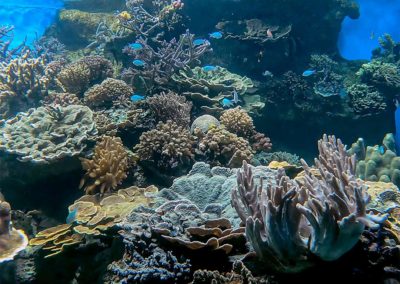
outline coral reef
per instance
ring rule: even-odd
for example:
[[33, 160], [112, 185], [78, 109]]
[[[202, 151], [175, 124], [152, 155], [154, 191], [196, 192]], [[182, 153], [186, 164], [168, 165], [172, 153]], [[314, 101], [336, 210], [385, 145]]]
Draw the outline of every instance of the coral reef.
[[372, 87], [365, 84], [353, 84], [346, 89], [350, 98], [350, 104], [355, 113], [365, 116], [373, 115], [382, 113], [387, 109], [387, 105], [385, 99], [380, 92], [377, 91]]
[[153, 186], [146, 188], [140, 188], [133, 186], [132, 187], [121, 189], [116, 192], [112, 193], [89, 195], [83, 196], [74, 202], [68, 209], [70, 213], [74, 213], [75, 217], [70, 224], [62, 224], [39, 232], [29, 243], [32, 246], [40, 246], [49, 253], [44, 257], [48, 258], [63, 252], [69, 247], [72, 247], [85, 242], [97, 236], [104, 236], [128, 215], [134, 209], [142, 205], [151, 206], [153, 201], [149, 194], [153, 194], [157, 192], [157, 188]]
[[171, 121], [164, 123], [160, 122], [155, 129], [143, 133], [140, 138], [140, 143], [134, 147], [134, 151], [137, 155], [140, 161], [149, 161], [157, 165], [161, 169], [170, 169], [178, 166], [179, 165], [190, 163], [194, 156], [194, 151], [193, 146], [195, 141], [193, 136], [184, 128]]
[[88, 139], [92, 139], [97, 133], [93, 119], [93, 115], [91, 111], [88, 107], [76, 105], [71, 105], [66, 107], [56, 106], [40, 107], [36, 109], [31, 109], [26, 113], [20, 113], [14, 118], [6, 121], [2, 127], [3, 135], [0, 136], [0, 149], [8, 153], [17, 155], [18, 160], [25, 162], [29, 161], [40, 164], [54, 162], [65, 157], [71, 157], [80, 154], [85, 148], [85, 143]]
[[77, 61], [70, 64], [63, 68], [57, 76], [58, 83], [64, 92], [72, 93], [77, 95], [81, 95], [92, 85], [100, 82], [109, 77], [112, 77], [113, 73], [113, 69], [112, 65], [110, 61], [100, 56], [87, 56], [82, 58]]
[[282, 170], [278, 170], [275, 183], [266, 184], [264, 189], [262, 180], [256, 184], [252, 174], [252, 168], [245, 163], [238, 173], [238, 187], [232, 191], [232, 203], [242, 220], [246, 225], [246, 234], [259, 259], [267, 266], [278, 271], [293, 272], [300, 271], [314, 264], [309, 254], [313, 254], [326, 261], [335, 260], [352, 248], [356, 243], [364, 230], [365, 224], [376, 227], [375, 223], [368, 219], [366, 212], [366, 204], [369, 198], [364, 186], [355, 176], [355, 156], [349, 156], [340, 140], [325, 136], [318, 143], [320, 155], [315, 161], [316, 166], [320, 173], [320, 178], [315, 177], [308, 165], [302, 160], [305, 175], [304, 184], [300, 187], [296, 181], [289, 179]]
[[10, 260], [21, 251], [25, 249], [28, 244], [28, 238], [22, 230], [17, 230], [12, 226], [11, 221], [11, 207], [9, 203], [5, 201], [0, 197], [0, 263]]
[[14, 27], [12, 26], [6, 26], [0, 25], [0, 61], [3, 62], [8, 62], [13, 58], [21, 53], [25, 48], [25, 42], [23, 42], [17, 46], [12, 48], [10, 46], [14, 38], [14, 34], [13, 33]]
[[395, 64], [382, 62], [378, 60], [373, 60], [370, 62], [362, 65], [358, 72], [356, 74], [361, 80], [362, 82], [380, 87], [389, 88], [398, 90], [400, 87], [400, 73], [397, 66]]
[[256, 153], [254, 157], [254, 160], [263, 165], [268, 165], [273, 161], [282, 162], [286, 162], [292, 165], [299, 166], [301, 165], [300, 161], [300, 157], [297, 155], [286, 152], [276, 151], [278, 152], [274, 152], [268, 153], [264, 152]]
[[348, 151], [357, 155], [357, 160], [356, 175], [360, 178], [367, 181], [371, 181], [392, 182], [398, 186], [400, 185], [400, 159], [396, 154], [394, 143], [394, 136], [391, 134], [387, 134], [383, 140], [383, 154], [379, 146], [365, 146], [364, 140], [360, 138], [357, 142], [356, 141]]
[[119, 137], [113, 137], [103, 136], [99, 142], [97, 142], [92, 159], [81, 158], [83, 168], [86, 172], [80, 183], [80, 188], [84, 187], [86, 194], [94, 194], [99, 191], [101, 195], [117, 188], [127, 176], [127, 171], [130, 167], [130, 163], [128, 153]]
[[221, 127], [219, 128], [212, 126], [205, 135], [200, 129], [193, 131], [198, 138], [198, 148], [197, 154], [202, 156], [213, 165], [219, 165], [233, 167], [238, 167], [244, 160], [249, 161], [253, 158], [252, 148], [247, 140], [232, 133]]
[[132, 94], [134, 90], [123, 81], [111, 78], [108, 78], [100, 84], [95, 85], [85, 92], [84, 96], [84, 100], [85, 104], [91, 107], [108, 106], [112, 104], [114, 100], [126, 98], [127, 100]]
[[67, 93], [54, 93], [54, 92], [49, 94], [42, 100], [43, 106], [54, 105], [52, 106], [57, 105], [64, 107], [66, 107], [72, 105], [83, 105], [83, 104], [79, 98], [75, 94]]
[[157, 120], [165, 123], [169, 120], [174, 121], [178, 125], [187, 128], [189, 128], [192, 105], [192, 103], [187, 101], [185, 97], [176, 94], [172, 92], [166, 93], [161, 93], [157, 95], [150, 97], [145, 101], [151, 111], [154, 113]]
[[200, 129], [196, 131], [202, 130], [201, 131], [203, 134], [207, 133], [209, 129], [210, 129], [213, 127], [220, 127], [220, 123], [218, 119], [213, 116], [209, 115], [201, 115], [194, 120], [190, 128], [191, 133], [193, 134], [195, 130], [196, 129]]

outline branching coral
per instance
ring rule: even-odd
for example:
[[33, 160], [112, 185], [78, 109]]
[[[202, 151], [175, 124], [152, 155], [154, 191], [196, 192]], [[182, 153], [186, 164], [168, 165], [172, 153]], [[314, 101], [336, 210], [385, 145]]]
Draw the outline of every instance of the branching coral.
[[256, 131], [253, 122], [253, 120], [247, 112], [241, 108], [237, 107], [238, 108], [231, 109], [224, 111], [220, 118], [221, 123], [225, 126], [227, 130], [235, 134], [248, 140], [252, 145], [253, 150], [258, 151], [262, 150], [267, 151], [271, 150], [272, 145], [269, 138], [263, 134]]
[[17, 230], [12, 227], [11, 220], [11, 207], [9, 203], [5, 201], [0, 198], [0, 263], [5, 261], [12, 260], [15, 255], [19, 252], [25, 249], [28, 244], [28, 240], [26, 234], [21, 230]]
[[90, 159], [81, 158], [83, 170], [86, 170], [86, 175], [81, 179], [80, 188], [85, 187], [86, 194], [94, 194], [99, 191], [102, 194], [116, 189], [119, 184], [127, 177], [127, 171], [130, 165], [128, 154], [122, 143], [121, 139], [118, 137], [109, 137], [105, 136], [96, 144], [93, 157]]
[[180, 36], [179, 40], [175, 38], [168, 42], [164, 40], [159, 43], [154, 47], [145, 40], [141, 38], [137, 39], [137, 43], [141, 44], [142, 48], [140, 50], [136, 50], [128, 46], [123, 51], [135, 59], [139, 59], [144, 62], [144, 66], [140, 67], [129, 68], [123, 71], [122, 77], [125, 81], [138, 88], [150, 94], [156, 89], [165, 86], [170, 83], [170, 79], [173, 74], [179, 70], [199, 62], [199, 58], [206, 52], [210, 50], [209, 44], [194, 46], [193, 41], [195, 36], [187, 30], [186, 33]]
[[100, 82], [109, 77], [112, 77], [113, 71], [112, 63], [108, 60], [100, 56], [86, 56], [79, 60], [66, 66], [66, 67], [61, 70], [57, 77], [58, 82], [63, 91], [76, 94], [81, 95], [92, 85]]
[[146, 102], [150, 109], [155, 115], [155, 116], [158, 121], [165, 122], [169, 120], [173, 121], [180, 126], [187, 128], [189, 128], [192, 103], [187, 101], [185, 97], [176, 94], [172, 92], [164, 93], [147, 98]]
[[351, 106], [356, 113], [365, 116], [367, 116], [381, 113], [385, 111], [387, 107], [385, 100], [381, 93], [376, 90], [372, 87], [365, 84], [353, 84], [347, 88], [348, 94], [350, 98], [350, 102]]
[[0, 136], [0, 149], [9, 153], [17, 155], [20, 161], [31, 161], [37, 163], [50, 163], [66, 157], [76, 156], [84, 150], [86, 141], [97, 134], [91, 110], [84, 106], [73, 105], [65, 107], [57, 106], [40, 107], [36, 109], [31, 109], [26, 113], [20, 113], [14, 118], [5, 122], [2, 128], [3, 135]]
[[[364, 229], [365, 224], [376, 227], [375, 223], [368, 219], [366, 212], [366, 205], [368, 198], [364, 185], [354, 176], [355, 166], [355, 156], [349, 156], [345, 150], [345, 146], [333, 137], [324, 136], [318, 143], [320, 154], [315, 163], [321, 177], [316, 177], [306, 163], [302, 161], [305, 172], [304, 184], [300, 186], [297, 182], [288, 178], [282, 170], [278, 170], [275, 183], [266, 184], [264, 189], [263, 181], [256, 183], [252, 173], [252, 168], [245, 163], [242, 170], [238, 172], [238, 187], [232, 191], [232, 203], [242, 220], [246, 225], [246, 234], [257, 255], [265, 264], [278, 271], [291, 272], [299, 271], [313, 265], [311, 254], [316, 255], [324, 260], [335, 260], [352, 248], [358, 240]], [[377, 218], [370, 218], [376, 221], [382, 221]]]
[[400, 88], [400, 73], [398, 68], [395, 64], [382, 62], [376, 59], [368, 63], [362, 65], [362, 66], [356, 74], [364, 83], [369, 84], [375, 85], [378, 87], [394, 88], [396, 89]]
[[239, 165], [244, 161], [250, 161], [253, 156], [252, 150], [247, 140], [232, 133], [223, 128], [219, 128], [214, 126], [205, 134], [199, 129], [195, 129], [195, 133], [199, 139], [198, 148], [198, 154], [202, 154], [212, 165], [226, 165], [230, 167], [235, 167]]
[[134, 90], [123, 81], [111, 78], [107, 78], [109, 79], [104, 80], [101, 84], [95, 85], [85, 92], [84, 97], [84, 102], [89, 106], [94, 107], [99, 106], [103, 106], [112, 105], [113, 101], [119, 98], [121, 99], [123, 98], [128, 99], [132, 94]]
[[43, 57], [35, 58], [29, 58], [29, 52], [27, 52], [22, 56], [7, 62], [0, 62], [0, 108], [2, 109], [2, 113], [0, 113], [0, 118], [6, 118], [19, 111], [25, 111], [30, 107], [36, 106], [40, 100], [47, 94], [49, 85], [52, 78], [46, 71], [46, 62]]
[[25, 42], [23, 42], [17, 46], [13, 48], [9, 48], [12, 42], [14, 37], [13, 34], [14, 27], [10, 26], [0, 26], [0, 62], [7, 62], [11, 61], [14, 56], [18, 55], [24, 50], [25, 46]]
[[171, 121], [167, 121], [166, 123], [159, 123], [156, 128], [142, 134], [140, 138], [140, 143], [134, 147], [134, 151], [138, 156], [141, 161], [150, 161], [156, 164], [161, 168], [168, 169], [175, 167], [180, 164], [188, 163], [190, 161], [194, 158], [194, 152], [193, 148], [194, 142], [194, 137], [190, 134], [188, 130]]

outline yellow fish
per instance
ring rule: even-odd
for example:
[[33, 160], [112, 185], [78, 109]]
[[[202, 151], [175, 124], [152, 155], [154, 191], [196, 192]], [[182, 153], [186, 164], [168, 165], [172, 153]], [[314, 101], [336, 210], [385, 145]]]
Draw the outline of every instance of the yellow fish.
[[126, 11], [123, 11], [119, 14], [117, 15], [123, 19], [128, 20], [132, 19], [131, 18], [131, 17], [130, 13]]

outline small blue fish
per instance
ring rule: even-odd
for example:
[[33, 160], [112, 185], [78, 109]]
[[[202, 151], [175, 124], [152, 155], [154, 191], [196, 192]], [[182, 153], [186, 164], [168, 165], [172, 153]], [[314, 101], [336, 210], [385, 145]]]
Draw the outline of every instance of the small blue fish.
[[143, 48], [142, 44], [138, 43], [131, 43], [133, 44], [129, 44], [129, 47], [135, 50], [139, 50], [143, 49]]
[[135, 59], [135, 61], [134, 59], [132, 63], [136, 66], [141, 67], [142, 67], [146, 64], [145, 63], [144, 61], [139, 59]]
[[212, 38], [217, 39], [221, 39], [223, 35], [222, 34], [222, 33], [217, 31], [217, 32], [210, 33], [209, 36]]
[[302, 75], [302, 76], [307, 77], [312, 75], [316, 73], [316, 70], [307, 70], [303, 72]]
[[208, 65], [205, 66], [204, 67], [203, 65], [202, 70], [206, 72], [214, 71], [218, 68], [216, 66]]
[[69, 212], [69, 213], [66, 219], [66, 223], [69, 224], [73, 223], [76, 219], [77, 214], [78, 212], [78, 208], [75, 208], [73, 211]]
[[233, 101], [227, 98], [224, 98], [221, 102], [222, 107], [225, 108], [233, 107], [234, 103]]
[[139, 94], [133, 94], [130, 98], [132, 102], [137, 102], [141, 101], [145, 99], [145, 96], [143, 96]]
[[381, 145], [381, 146], [378, 147], [378, 150], [381, 155], [383, 155], [385, 152], [385, 147]]
[[197, 39], [193, 41], [193, 45], [196, 46], [205, 45], [203, 44], [208, 44], [208, 41], [205, 39]]

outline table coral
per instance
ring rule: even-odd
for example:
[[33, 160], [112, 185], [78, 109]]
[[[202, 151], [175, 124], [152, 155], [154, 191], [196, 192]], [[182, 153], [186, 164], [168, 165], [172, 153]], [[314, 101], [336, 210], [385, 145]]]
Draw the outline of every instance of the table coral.
[[186, 163], [190, 161], [194, 158], [194, 151], [193, 147], [194, 143], [194, 137], [190, 134], [188, 130], [169, 120], [165, 123], [160, 122], [155, 129], [145, 132], [141, 135], [139, 144], [134, 147], [134, 151], [141, 161], [150, 161], [162, 168], [167, 169], [175, 167], [180, 164]]
[[165, 122], [169, 120], [173, 121], [180, 126], [185, 127], [185, 128], [189, 127], [192, 105], [192, 103], [187, 101], [185, 97], [176, 94], [172, 92], [165, 93], [163, 92], [159, 94], [146, 99], [146, 103], [151, 111], [154, 113], [157, 120], [165, 123]]
[[98, 83], [109, 77], [112, 77], [113, 71], [112, 63], [108, 60], [103, 57], [99, 56], [87, 56], [82, 58], [77, 61], [70, 64], [61, 70], [57, 77], [58, 83], [65, 93], [66, 92], [81, 95], [92, 85]]
[[94, 149], [94, 154], [91, 159], [81, 158], [82, 166], [86, 172], [80, 183], [80, 188], [84, 187], [86, 194], [94, 194], [99, 191], [102, 194], [116, 189], [119, 184], [127, 177], [127, 171], [130, 166], [128, 153], [119, 137], [112, 137], [104, 136], [96, 145]]
[[84, 243], [87, 239], [95, 238], [97, 236], [106, 236], [109, 230], [115, 228], [116, 224], [120, 222], [134, 209], [140, 206], [151, 206], [153, 202], [151, 195], [158, 191], [156, 187], [152, 186], [145, 188], [140, 188], [133, 186], [113, 193], [107, 193], [104, 195], [97, 194], [83, 196], [77, 200], [68, 208], [69, 212], [76, 211], [76, 216], [71, 224], [62, 224], [39, 232], [29, 243], [32, 246], [41, 246], [46, 252], [46, 258], [62, 253], [69, 247]]
[[28, 238], [22, 230], [17, 230], [12, 227], [11, 220], [11, 207], [9, 203], [0, 199], [0, 263], [5, 261], [12, 260], [15, 255], [19, 252], [25, 249], [28, 243]]
[[3, 134], [0, 138], [0, 149], [8, 153], [17, 155], [18, 159], [24, 162], [29, 161], [42, 164], [54, 162], [65, 157], [69, 157], [78, 155], [84, 150], [86, 141], [97, 134], [92, 112], [88, 107], [75, 105], [64, 107], [59, 106], [53, 107], [40, 107], [36, 109], [31, 109], [26, 113], [20, 113], [14, 118], [6, 121], [2, 127]]
[[133, 89], [128, 85], [124, 81], [111, 78], [108, 78], [100, 84], [95, 85], [85, 92], [84, 97], [84, 103], [91, 107], [106, 106], [112, 105], [113, 101], [119, 98], [128, 98], [133, 94]]

